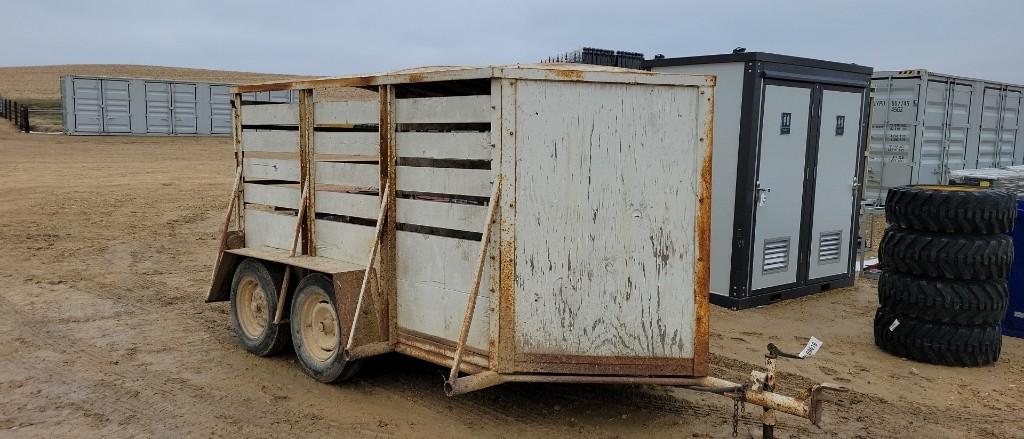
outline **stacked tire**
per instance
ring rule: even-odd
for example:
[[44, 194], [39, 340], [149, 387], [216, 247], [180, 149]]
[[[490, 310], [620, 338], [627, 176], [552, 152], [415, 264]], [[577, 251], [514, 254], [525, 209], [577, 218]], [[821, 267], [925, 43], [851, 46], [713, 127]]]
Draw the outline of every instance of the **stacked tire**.
[[886, 352], [916, 361], [949, 366], [979, 366], [996, 362], [1001, 350], [1001, 322], [1008, 306], [1007, 278], [1013, 258], [1013, 241], [1006, 233], [1012, 229], [1016, 214], [1016, 197], [1010, 193], [973, 187], [949, 186], [905, 186], [890, 189], [886, 199], [886, 219], [890, 225], [881, 241], [879, 256], [883, 271], [878, 284], [879, 307], [874, 318], [874, 336], [876, 345]]

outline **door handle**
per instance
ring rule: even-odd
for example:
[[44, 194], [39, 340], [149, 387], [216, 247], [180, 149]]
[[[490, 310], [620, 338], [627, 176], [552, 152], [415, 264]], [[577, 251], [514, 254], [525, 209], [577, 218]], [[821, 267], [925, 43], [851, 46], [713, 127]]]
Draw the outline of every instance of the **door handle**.
[[771, 187], [762, 186], [760, 182], [758, 181], [755, 186], [755, 194], [757, 202], [757, 206], [764, 206], [767, 201], [767, 193], [771, 192]]

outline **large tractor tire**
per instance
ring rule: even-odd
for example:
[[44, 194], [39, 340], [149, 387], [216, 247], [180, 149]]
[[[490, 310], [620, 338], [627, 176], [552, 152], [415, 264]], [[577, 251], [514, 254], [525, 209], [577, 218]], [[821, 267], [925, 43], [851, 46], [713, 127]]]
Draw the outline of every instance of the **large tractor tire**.
[[885, 210], [887, 222], [905, 229], [925, 232], [975, 235], [1008, 233], [1013, 227], [1016, 215], [1016, 196], [1007, 192], [968, 186], [940, 186], [924, 185], [895, 187], [889, 190], [885, 202]]
[[885, 308], [879, 308], [874, 319], [874, 335], [876, 345], [881, 349], [894, 355], [926, 363], [950, 366], [980, 366], [993, 363], [998, 360], [1001, 349], [1001, 333], [999, 324], [976, 326], [948, 325], [925, 322], [902, 315], [896, 314]]
[[1004, 279], [1008, 276], [1013, 256], [1013, 241], [1009, 235], [948, 235], [917, 232], [890, 227], [885, 233], [880, 244], [879, 258], [883, 269], [912, 275], [955, 280], [977, 280]]
[[963, 281], [923, 278], [887, 271], [880, 276], [878, 286], [878, 297], [880, 305], [894, 313], [929, 322], [962, 325], [990, 325], [997, 324], [1003, 319], [1008, 303], [1008, 290], [1006, 282], [1002, 280], [974, 281]]

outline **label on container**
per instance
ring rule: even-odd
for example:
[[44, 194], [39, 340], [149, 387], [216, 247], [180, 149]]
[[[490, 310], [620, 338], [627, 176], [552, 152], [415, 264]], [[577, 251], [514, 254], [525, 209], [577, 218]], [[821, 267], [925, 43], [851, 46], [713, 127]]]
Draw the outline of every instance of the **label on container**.
[[888, 328], [890, 332], [894, 331], [899, 325], [900, 323], [898, 319], [894, 319], [893, 323]]
[[820, 349], [823, 344], [823, 342], [815, 337], [813, 335], [803, 349], [798, 355], [801, 358], [805, 358], [814, 355]]

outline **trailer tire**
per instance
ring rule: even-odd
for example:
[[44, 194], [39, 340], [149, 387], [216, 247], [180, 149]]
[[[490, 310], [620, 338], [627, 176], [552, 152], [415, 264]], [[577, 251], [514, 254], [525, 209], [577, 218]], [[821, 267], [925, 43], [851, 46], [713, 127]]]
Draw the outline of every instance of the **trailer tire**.
[[880, 244], [879, 258], [883, 270], [890, 270], [913, 275], [956, 280], [977, 280], [1004, 279], [1008, 276], [1013, 256], [1013, 241], [1009, 235], [948, 235], [917, 232], [890, 227], [885, 233]]
[[916, 277], [889, 271], [883, 272], [878, 282], [878, 298], [880, 306], [894, 313], [929, 322], [962, 325], [988, 325], [997, 324], [1003, 319], [1008, 303], [1008, 284], [1003, 280], [973, 281], [958, 281]]
[[345, 342], [341, 336], [342, 323], [337, 310], [337, 301], [333, 284], [328, 276], [318, 273], [314, 273], [305, 277], [298, 285], [293, 296], [290, 315], [290, 328], [293, 345], [298, 361], [305, 373], [317, 380], [324, 383], [347, 381], [357, 373], [361, 365], [361, 361], [349, 361], [344, 354]]
[[271, 356], [279, 354], [289, 342], [290, 333], [279, 325], [273, 323], [278, 301], [279, 291], [283, 276], [283, 271], [279, 266], [266, 264], [261, 261], [253, 259], [245, 259], [237, 266], [232, 281], [230, 293], [230, 304], [233, 330], [247, 351], [259, 356]]
[[978, 235], [1008, 233], [1013, 227], [1016, 215], [1016, 197], [1008, 192], [971, 186], [951, 186], [924, 185], [895, 187], [888, 191], [885, 203], [886, 222], [903, 228], [925, 232]]
[[999, 324], [974, 326], [970, 325], [948, 325], [925, 322], [895, 313], [885, 308], [878, 308], [874, 321], [874, 332], [875, 344], [882, 350], [898, 356], [916, 361], [939, 365], [972, 367], [990, 364], [998, 360], [1000, 354], [1002, 337]]

